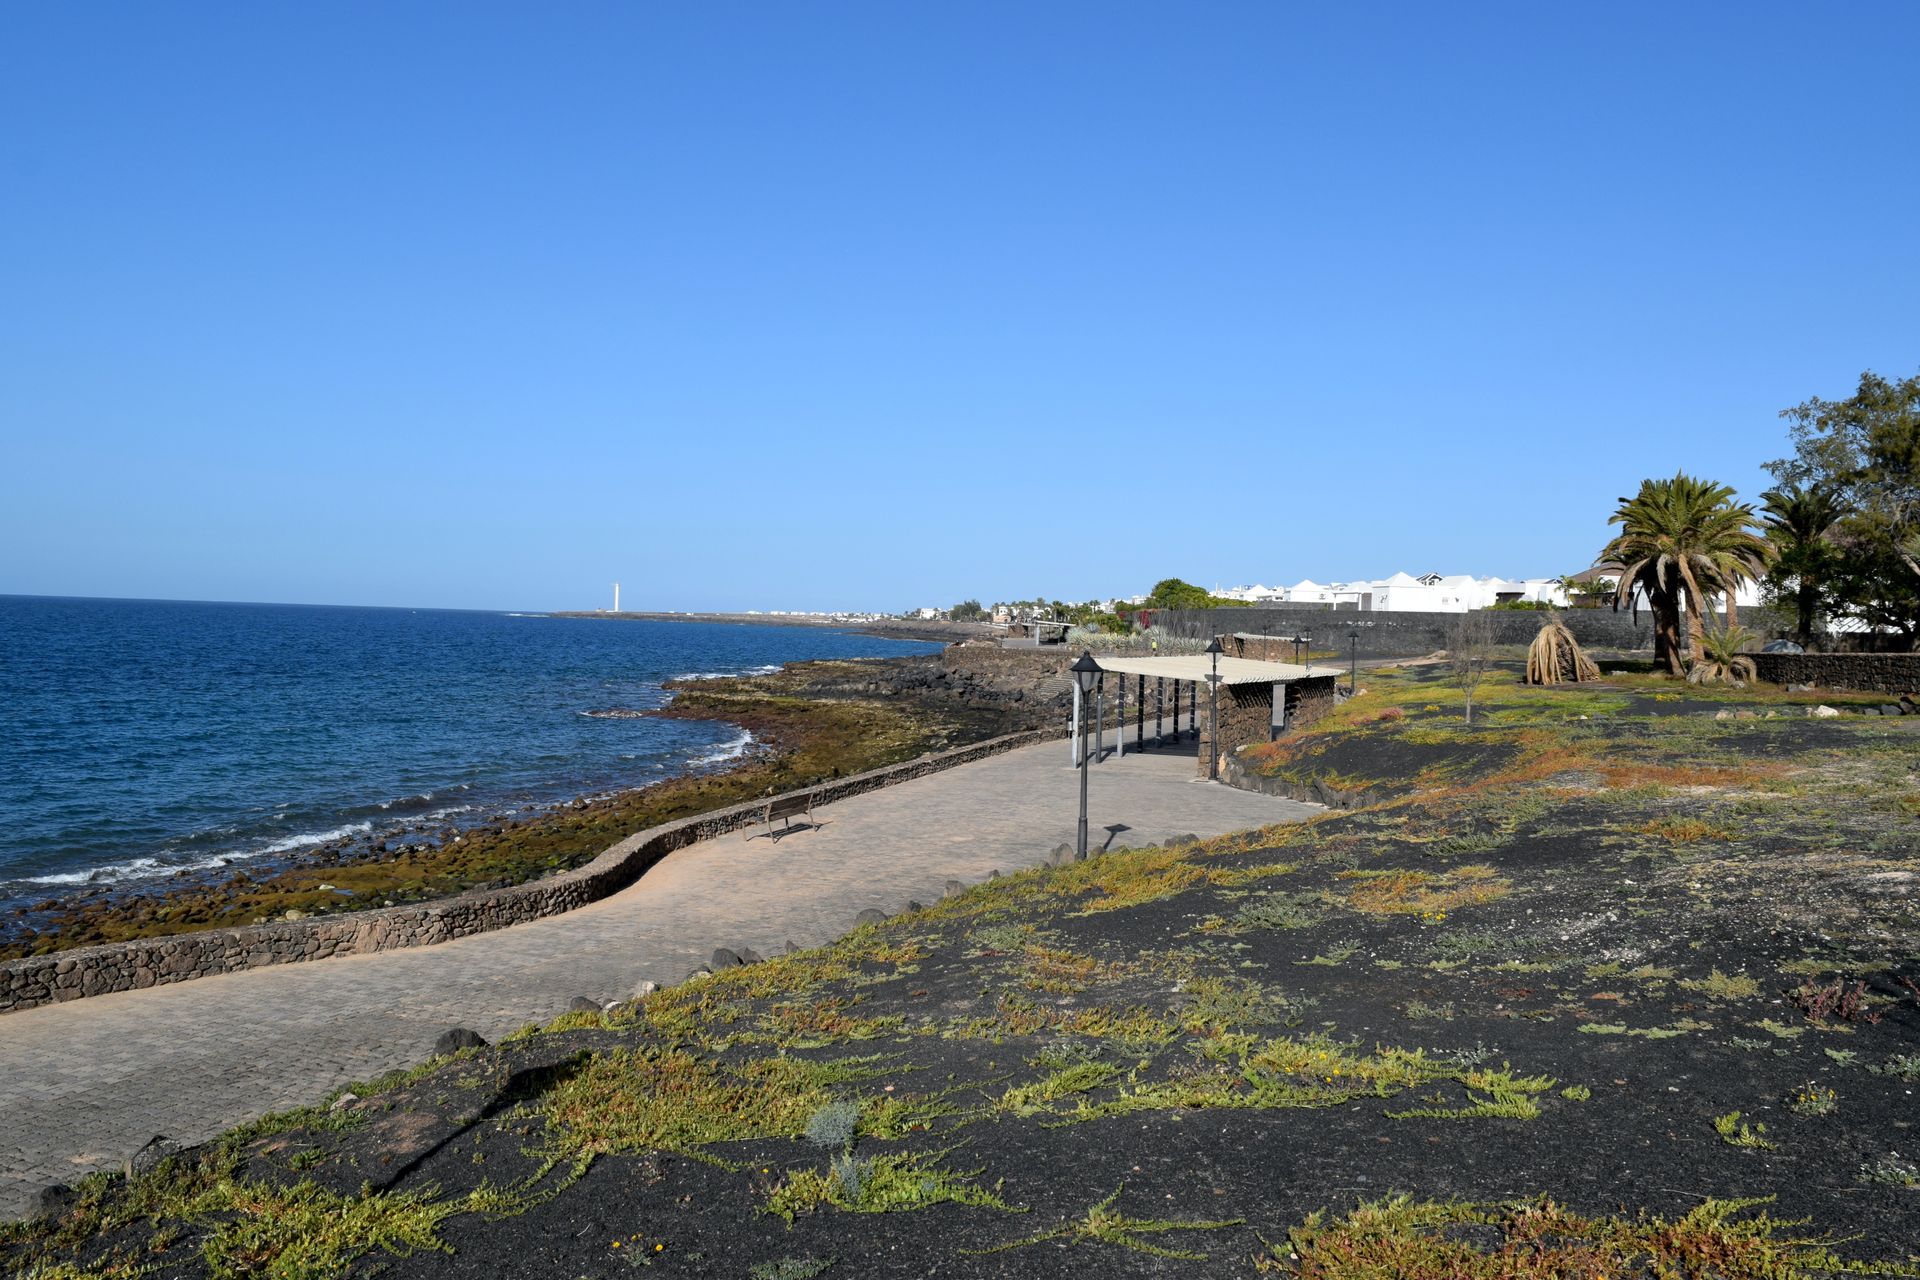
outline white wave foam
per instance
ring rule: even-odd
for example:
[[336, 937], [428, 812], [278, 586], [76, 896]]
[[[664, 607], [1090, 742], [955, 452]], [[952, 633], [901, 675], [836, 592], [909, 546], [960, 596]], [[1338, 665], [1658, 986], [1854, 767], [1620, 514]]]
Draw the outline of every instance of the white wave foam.
[[140, 858], [121, 864], [112, 864], [99, 868], [74, 872], [22, 878], [20, 883], [47, 885], [74, 884], [92, 882], [108, 882], [145, 876], [163, 869], [156, 858]]
[[755, 741], [751, 732], [743, 730], [735, 739], [689, 761], [690, 766], [698, 767], [723, 763], [741, 757], [751, 748]]
[[379, 802], [377, 808], [383, 811], [389, 810], [396, 805], [412, 805], [429, 803], [437, 798], [436, 793], [429, 791], [410, 796]]
[[363, 821], [345, 825], [321, 832], [298, 833], [273, 842], [254, 852], [255, 856], [285, 852], [350, 836], [371, 833], [372, 822]]
[[767, 664], [762, 666], [726, 671], [692, 672], [681, 674], [671, 678], [678, 681], [695, 681], [775, 674], [782, 669], [781, 664]]

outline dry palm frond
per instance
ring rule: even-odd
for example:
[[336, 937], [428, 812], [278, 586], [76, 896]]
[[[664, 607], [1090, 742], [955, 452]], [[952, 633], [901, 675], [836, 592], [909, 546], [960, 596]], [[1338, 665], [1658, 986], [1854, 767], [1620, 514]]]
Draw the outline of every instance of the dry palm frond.
[[1553, 615], [1544, 623], [1529, 648], [1526, 678], [1528, 684], [1570, 683], [1596, 680], [1600, 678], [1598, 668], [1581, 650], [1571, 631]]

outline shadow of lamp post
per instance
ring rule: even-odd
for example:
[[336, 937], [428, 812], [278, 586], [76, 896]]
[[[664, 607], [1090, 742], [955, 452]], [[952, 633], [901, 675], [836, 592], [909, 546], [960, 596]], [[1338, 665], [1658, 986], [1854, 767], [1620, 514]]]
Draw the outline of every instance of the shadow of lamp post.
[[1219, 659], [1224, 650], [1216, 634], [1205, 651], [1211, 657], [1212, 669], [1209, 677], [1210, 691], [1210, 755], [1209, 778], [1217, 781], [1219, 774], [1219, 743], [1218, 694], [1220, 677], [1218, 670]]
[[[1082, 716], [1081, 725], [1082, 742], [1079, 757], [1080, 784], [1079, 793], [1079, 811], [1076, 846], [1077, 858], [1084, 860], [1087, 855], [1088, 837], [1088, 753], [1085, 742], [1086, 722]], [[1101, 666], [1091, 657], [1090, 650], [1083, 650], [1083, 654], [1070, 668], [1078, 690], [1083, 700], [1091, 693], [1101, 673]]]

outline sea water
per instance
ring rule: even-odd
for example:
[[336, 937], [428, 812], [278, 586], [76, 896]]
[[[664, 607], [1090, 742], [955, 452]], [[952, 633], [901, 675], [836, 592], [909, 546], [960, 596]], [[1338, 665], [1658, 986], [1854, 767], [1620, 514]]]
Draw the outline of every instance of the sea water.
[[331, 840], [436, 824], [470, 825], [582, 794], [603, 793], [726, 764], [753, 748], [751, 737], [733, 725], [635, 715], [665, 705], [667, 679], [770, 671], [789, 661], [931, 652], [938, 646], [855, 635], [823, 628], [555, 617], [497, 612], [138, 601], [0, 596], [0, 906], [60, 896], [78, 886], [155, 884], [178, 873], [269, 862]]

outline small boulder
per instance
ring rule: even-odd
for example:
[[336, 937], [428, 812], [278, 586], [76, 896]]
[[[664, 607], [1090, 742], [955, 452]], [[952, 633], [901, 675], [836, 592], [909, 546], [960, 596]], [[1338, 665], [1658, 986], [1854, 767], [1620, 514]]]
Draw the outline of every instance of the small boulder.
[[35, 1193], [29, 1205], [28, 1217], [40, 1219], [59, 1219], [77, 1202], [77, 1194], [68, 1184], [56, 1183], [47, 1185]]
[[129, 1157], [125, 1162], [123, 1171], [129, 1182], [155, 1171], [165, 1160], [177, 1155], [184, 1149], [180, 1145], [164, 1135], [156, 1135]]
[[964, 892], [966, 887], [964, 883], [956, 879], [949, 879], [944, 882], [943, 897], [952, 897]]
[[873, 908], [869, 908], [857, 913], [853, 923], [856, 928], [883, 923], [888, 917], [885, 912]]
[[710, 959], [710, 968], [716, 972], [725, 969], [738, 966], [743, 963], [742, 957], [732, 950], [725, 948], [715, 948]]
[[655, 993], [659, 988], [659, 984], [651, 980], [645, 980], [638, 984], [634, 989], [632, 998], [636, 1000], [643, 1000]]
[[1883, 704], [1880, 708], [1880, 713], [1884, 716], [1897, 716], [1903, 714], [1903, 708], [1897, 703]]
[[909, 900], [906, 904], [904, 909], [906, 913], [916, 913], [925, 909], [923, 905], [915, 900]]
[[1840, 716], [1841, 712], [1828, 704], [1820, 704], [1810, 709], [1807, 714], [1814, 718], [1832, 718]]
[[599, 1013], [603, 1011], [603, 1007], [598, 1001], [582, 996], [577, 996], [572, 999], [567, 1007], [567, 1012], [572, 1013], [578, 1012]]
[[433, 1048], [433, 1056], [437, 1057], [450, 1055], [468, 1049], [487, 1047], [488, 1042], [476, 1032], [466, 1028], [456, 1027], [444, 1032], [436, 1041]]
[[784, 953], [788, 955], [798, 954], [802, 949], [793, 940], [789, 939], [785, 941]]
[[702, 966], [691, 970], [682, 982], [691, 982], [711, 975], [713, 971], [706, 967]]
[[343, 1111], [360, 1101], [360, 1096], [350, 1091], [345, 1091], [335, 1098], [328, 1108], [330, 1112], [338, 1112]]
[[750, 965], [763, 963], [764, 959], [758, 952], [750, 948], [742, 948], [738, 953], [741, 963]]

